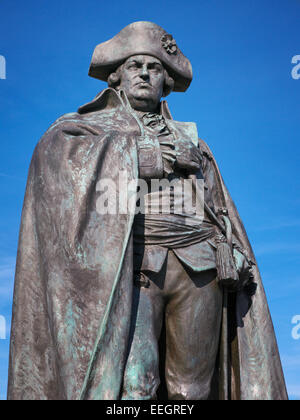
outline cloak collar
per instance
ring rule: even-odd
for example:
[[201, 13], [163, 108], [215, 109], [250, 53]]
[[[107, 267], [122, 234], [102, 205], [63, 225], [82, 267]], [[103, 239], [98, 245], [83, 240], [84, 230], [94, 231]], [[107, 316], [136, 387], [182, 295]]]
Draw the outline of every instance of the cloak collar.
[[[131, 107], [128, 99], [123, 89], [118, 92], [114, 89], [108, 88], [99, 93], [92, 101], [85, 104], [79, 107], [78, 112], [80, 114], [84, 114], [104, 110], [116, 108], [121, 106], [126, 108], [131, 114], [133, 110]], [[163, 100], [160, 104], [160, 114], [166, 119], [172, 120], [173, 119], [168, 106], [167, 101]]]

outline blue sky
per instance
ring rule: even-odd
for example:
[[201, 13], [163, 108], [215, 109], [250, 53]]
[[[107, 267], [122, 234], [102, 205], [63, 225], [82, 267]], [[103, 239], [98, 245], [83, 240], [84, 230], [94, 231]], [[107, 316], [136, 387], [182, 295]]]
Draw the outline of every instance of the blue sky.
[[277, 337], [290, 399], [300, 399], [300, 340], [292, 338], [292, 318], [300, 312], [300, 181], [299, 170], [300, 148], [300, 79], [292, 79], [292, 58], [300, 53], [299, 34], [300, 0], [187, 0], [183, 1], [153, 0], [148, 2], [112, 0], [105, 2], [93, 0], [12, 1], [2, 0], [0, 7], [0, 55], [6, 59], [6, 80], [0, 79], [0, 129], [1, 143], [0, 166], [0, 316], [6, 317], [7, 339], [0, 341], [0, 399], [6, 399], [7, 370], [14, 270], [21, 212], [28, 169], [33, 150], [40, 137], [54, 120], [62, 114], [76, 110], [78, 106], [88, 101], [104, 88], [105, 84], [87, 76], [90, 59], [95, 45], [112, 37], [129, 23], [139, 20], [150, 20], [162, 26], [173, 35], [182, 51], [192, 62], [195, 78], [186, 94], [174, 93], [168, 99], [174, 118], [183, 121], [196, 121], [201, 139], [205, 139], [214, 152], [225, 180], [244, 222], [260, 267]]

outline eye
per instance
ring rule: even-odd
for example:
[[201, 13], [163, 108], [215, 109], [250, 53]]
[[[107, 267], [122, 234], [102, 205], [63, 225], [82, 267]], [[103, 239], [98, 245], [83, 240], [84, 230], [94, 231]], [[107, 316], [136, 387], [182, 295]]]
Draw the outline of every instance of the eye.
[[127, 69], [134, 70], [138, 68], [138, 66], [139, 68], [138, 63], [134, 62], [132, 62], [127, 65]]
[[152, 72], [158, 73], [162, 71], [162, 68], [160, 64], [156, 63], [152, 64], [150, 64], [148, 68], [150, 69], [148, 70], [154, 71]]

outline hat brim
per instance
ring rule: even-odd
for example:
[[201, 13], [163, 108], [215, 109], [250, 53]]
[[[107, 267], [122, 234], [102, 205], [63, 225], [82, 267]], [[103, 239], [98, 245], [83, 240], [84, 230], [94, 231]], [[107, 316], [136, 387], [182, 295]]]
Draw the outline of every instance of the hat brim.
[[150, 55], [159, 59], [169, 74], [174, 80], [174, 91], [179, 92], [183, 92], [187, 90], [192, 80], [192, 67], [190, 62], [182, 53], [177, 46], [174, 54], [169, 52], [162, 46], [162, 37], [167, 33], [162, 28], [155, 24], [150, 22], [135, 22], [125, 28], [118, 34], [110, 40], [98, 45], [95, 49], [90, 66], [89, 73], [91, 77], [106, 81], [111, 73], [112, 73], [123, 63], [130, 57], [136, 55]]

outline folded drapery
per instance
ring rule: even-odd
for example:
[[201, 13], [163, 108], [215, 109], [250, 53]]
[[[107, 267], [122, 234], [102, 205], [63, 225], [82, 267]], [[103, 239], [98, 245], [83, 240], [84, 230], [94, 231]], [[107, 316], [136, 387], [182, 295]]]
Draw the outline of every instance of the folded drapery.
[[[193, 218], [186, 215], [168, 214], [170, 215], [148, 214], [143, 215], [138, 215], [135, 217], [134, 228], [134, 243], [138, 244], [153, 245], [158, 245], [170, 248], [178, 248], [195, 244], [211, 238], [216, 235], [216, 228], [213, 224], [206, 222], [195, 224]], [[191, 224], [189, 219], [194, 222]]]

